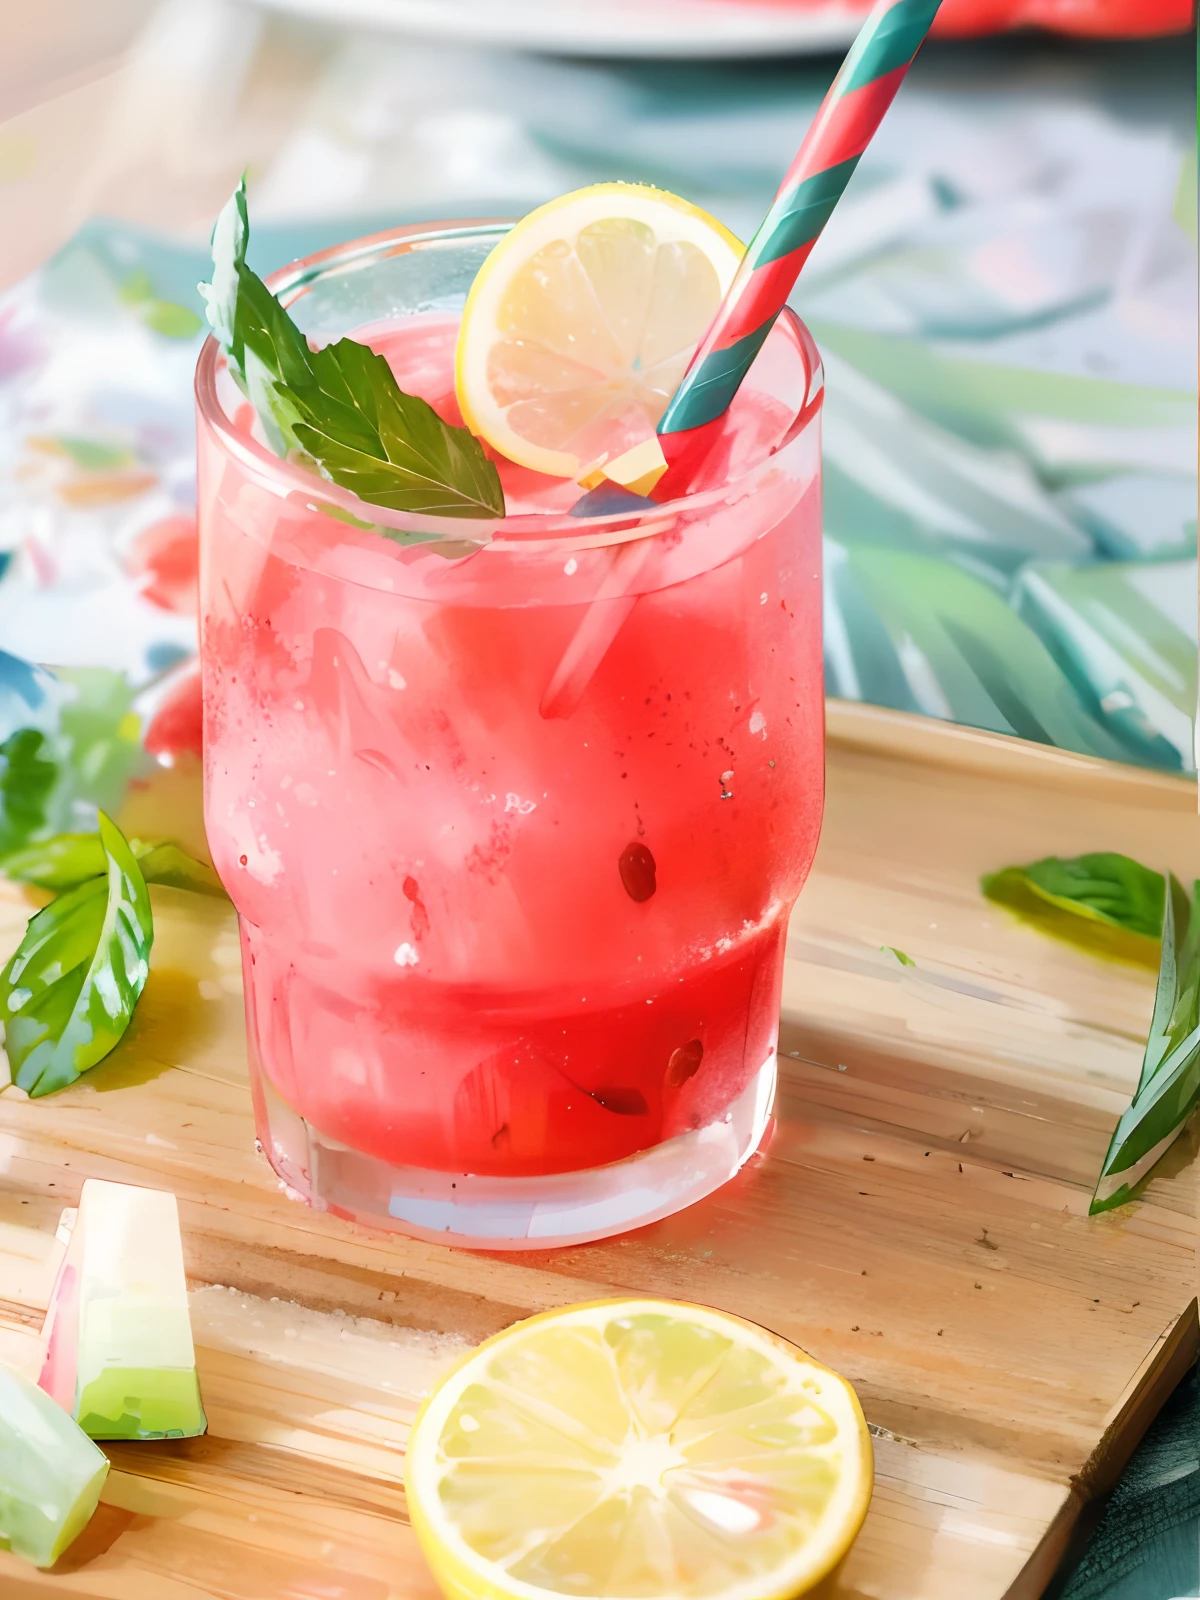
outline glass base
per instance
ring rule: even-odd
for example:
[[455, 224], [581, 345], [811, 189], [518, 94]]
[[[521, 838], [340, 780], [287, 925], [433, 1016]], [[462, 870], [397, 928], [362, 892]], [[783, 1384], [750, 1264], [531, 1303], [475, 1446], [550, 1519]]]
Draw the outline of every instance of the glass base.
[[289, 1107], [262, 1072], [251, 1066], [257, 1128], [261, 1148], [289, 1192], [316, 1208], [374, 1227], [462, 1247], [495, 1250], [543, 1249], [597, 1240], [657, 1221], [698, 1201], [727, 1182], [756, 1150], [767, 1128], [776, 1085], [775, 1050], [719, 1121], [673, 1138], [619, 1162], [582, 1171], [520, 1178], [499, 1178], [392, 1165], [332, 1141]]

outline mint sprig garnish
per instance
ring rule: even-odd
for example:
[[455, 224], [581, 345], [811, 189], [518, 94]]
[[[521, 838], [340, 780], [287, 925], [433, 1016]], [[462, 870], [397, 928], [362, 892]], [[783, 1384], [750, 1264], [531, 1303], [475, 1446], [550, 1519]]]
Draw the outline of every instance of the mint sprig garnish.
[[1173, 874], [1157, 872], [1120, 853], [1101, 852], [1068, 859], [1050, 857], [1026, 866], [1005, 868], [982, 879], [983, 894], [1045, 932], [1102, 955], [1144, 963], [1149, 951], [1158, 968], [1156, 994], [1138, 1083], [1132, 1102], [1114, 1129], [1089, 1208], [1090, 1215], [1125, 1205], [1178, 1136], [1200, 1099], [1200, 882], [1194, 885], [1192, 901]]
[[1161, 961], [1153, 1014], [1137, 1091], [1113, 1133], [1089, 1209], [1089, 1214], [1110, 1210], [1132, 1199], [1136, 1188], [1169, 1149], [1200, 1100], [1200, 910], [1171, 884], [1172, 892], [1164, 895]]
[[426, 401], [402, 392], [385, 358], [347, 337], [315, 351], [276, 298], [244, 261], [249, 234], [244, 180], [220, 214], [213, 236], [213, 279], [200, 287], [214, 333], [226, 351], [232, 372], [261, 419], [273, 449], [282, 456], [299, 455], [331, 481], [369, 503], [406, 513], [492, 519], [504, 515], [504, 498], [497, 470], [470, 429], [448, 426]]

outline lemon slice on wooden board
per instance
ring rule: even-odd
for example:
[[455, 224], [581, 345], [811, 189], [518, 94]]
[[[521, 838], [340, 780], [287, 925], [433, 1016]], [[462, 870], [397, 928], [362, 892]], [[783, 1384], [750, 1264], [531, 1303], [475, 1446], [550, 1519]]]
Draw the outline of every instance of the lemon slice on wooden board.
[[847, 1381], [782, 1340], [741, 1319], [699, 1307], [648, 1298], [591, 1303], [546, 1313], [518, 1323], [476, 1348], [445, 1377], [417, 1415], [408, 1446], [405, 1480], [410, 1519], [436, 1578], [450, 1600], [756, 1600], [779, 1600], [803, 1594], [836, 1566], [858, 1533], [870, 1499], [873, 1471], [870, 1439], [856, 1396]]
[[745, 247], [705, 211], [667, 192], [639, 184], [605, 183], [566, 194], [525, 216], [493, 249], [478, 273], [464, 307], [456, 353], [456, 391], [463, 419], [472, 430], [513, 462], [554, 477], [578, 477], [654, 438], [654, 429], [736, 271]]

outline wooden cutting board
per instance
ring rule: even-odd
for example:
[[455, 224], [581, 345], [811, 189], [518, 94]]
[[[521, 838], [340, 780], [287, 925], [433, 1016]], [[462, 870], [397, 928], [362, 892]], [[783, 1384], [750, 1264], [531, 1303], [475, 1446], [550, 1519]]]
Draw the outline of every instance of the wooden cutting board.
[[[234, 916], [221, 903], [155, 890], [158, 933], [149, 983], [130, 1033], [111, 1057], [69, 1090], [37, 1102], [0, 1094], [0, 1357], [36, 1373], [39, 1329], [57, 1266], [56, 1224], [88, 1175], [170, 1187], [180, 1199], [208, 1436], [197, 1440], [110, 1447], [113, 1468], [97, 1517], [50, 1575], [0, 1554], [0, 1591], [9, 1600], [54, 1594], [134, 1600], [432, 1600], [435, 1593], [406, 1520], [400, 1472], [405, 1439], [417, 1401], [456, 1351], [528, 1312], [630, 1290], [697, 1300], [755, 1318], [850, 1376], [875, 1434], [877, 1485], [866, 1525], [840, 1574], [821, 1591], [840, 1600], [1028, 1600], [1041, 1594], [1088, 1505], [1112, 1483], [1157, 1407], [1197, 1352], [1195, 1127], [1176, 1144], [1140, 1203], [1092, 1220], [1086, 1206], [1112, 1127], [1134, 1088], [1152, 1003], [1153, 975], [1051, 942], [980, 898], [980, 873], [1047, 854], [1116, 848], [1189, 878], [1200, 875], [1195, 784], [868, 708], [831, 704], [826, 822], [817, 863], [791, 923], [776, 1126], [770, 1145], [722, 1192], [679, 1217], [616, 1240], [555, 1253], [480, 1256], [380, 1234], [314, 1213], [288, 1198], [253, 1145]], [[173, 771], [131, 801], [125, 825], [200, 841], [194, 775]], [[10, 885], [0, 899], [0, 956], [14, 945], [30, 907]]]

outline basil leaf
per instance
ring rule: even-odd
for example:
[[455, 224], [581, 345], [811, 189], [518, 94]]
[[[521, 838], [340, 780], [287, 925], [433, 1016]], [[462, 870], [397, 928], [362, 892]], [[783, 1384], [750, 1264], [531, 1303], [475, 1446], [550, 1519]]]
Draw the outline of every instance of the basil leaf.
[[1106, 851], [1068, 859], [1049, 857], [1022, 869], [1032, 890], [1052, 903], [1077, 914], [1094, 918], [1127, 931], [1158, 939], [1163, 925], [1164, 881], [1162, 875], [1121, 854]]
[[228, 353], [233, 372], [257, 411], [274, 449], [283, 456], [299, 449], [328, 479], [370, 503], [408, 512], [471, 518], [503, 516], [504, 500], [497, 469], [469, 429], [448, 426], [427, 402], [401, 391], [385, 359], [356, 341], [346, 338], [315, 352], [270, 290], [244, 263], [249, 228], [243, 179], [218, 219], [213, 238], [213, 279], [200, 287], [214, 332]]
[[31, 919], [22, 942], [0, 976], [0, 1017], [5, 1023], [5, 1047], [17, 1085], [35, 1098], [67, 1085], [106, 1056], [126, 1031], [145, 983], [154, 931], [147, 887], [129, 844], [103, 811], [99, 816], [100, 838], [106, 861], [106, 876], [87, 881], [51, 903]]
[[52, 759], [44, 732], [30, 726], [13, 732], [0, 746], [0, 858], [21, 847], [46, 824], [51, 793], [59, 774], [58, 764]]
[[165, 842], [152, 846], [135, 846], [140, 868], [146, 883], [167, 886], [220, 898], [227, 898], [221, 882], [211, 867], [191, 857], [174, 843]]

